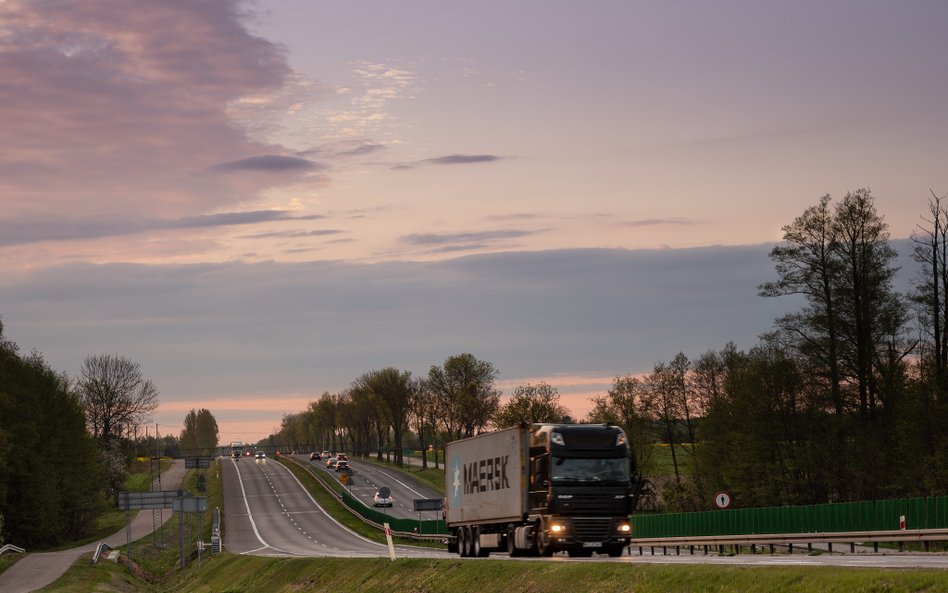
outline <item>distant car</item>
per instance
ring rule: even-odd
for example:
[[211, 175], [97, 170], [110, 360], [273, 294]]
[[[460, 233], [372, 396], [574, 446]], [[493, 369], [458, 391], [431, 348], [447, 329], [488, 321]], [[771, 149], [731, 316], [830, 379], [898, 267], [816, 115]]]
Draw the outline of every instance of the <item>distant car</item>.
[[388, 488], [378, 490], [373, 497], [373, 507], [392, 507], [394, 503], [394, 499]]
[[349, 466], [348, 462], [344, 460], [339, 460], [335, 465], [335, 471], [338, 472], [348, 470]]
[[318, 456], [322, 459], [327, 459], [333, 456], [332, 452], [328, 451], [329, 450], [324, 450]]
[[265, 452], [259, 451], [257, 453], [256, 451], [255, 458], [258, 459], [264, 459], [267, 457], [266, 456]]
[[336, 457], [331, 457], [327, 460], [326, 464], [326, 468], [333, 468], [337, 462], [338, 461]]
[[336, 455], [337, 461], [348, 461], [347, 455], [344, 453], [339, 453]]
[[318, 461], [321, 459], [320, 455], [315, 452], [311, 452], [309, 457], [310, 461]]

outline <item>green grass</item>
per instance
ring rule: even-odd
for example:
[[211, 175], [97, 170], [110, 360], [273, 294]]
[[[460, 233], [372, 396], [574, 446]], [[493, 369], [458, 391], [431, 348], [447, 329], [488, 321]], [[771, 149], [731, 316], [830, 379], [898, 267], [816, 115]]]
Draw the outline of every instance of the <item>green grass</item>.
[[846, 593], [868, 591], [902, 592], [917, 591], [948, 591], [948, 580], [943, 572], [916, 570], [897, 571], [800, 567], [775, 568], [699, 566], [637, 565], [632, 564], [483, 560], [479, 561], [408, 559], [391, 562], [387, 559], [278, 559], [225, 555], [201, 570], [173, 575], [156, 587], [155, 591], [254, 593], [310, 592], [347, 593], [382, 591], [389, 593], [480, 593], [500, 591], [524, 591], [532, 593], [562, 593], [567, 591], [626, 592], [646, 593], [739, 592], [810, 593], [815, 592]]
[[0, 557], [0, 574], [1, 574], [14, 563], [24, 555], [18, 553], [9, 552]]
[[327, 558], [293, 559], [234, 555], [225, 552], [197, 567], [194, 563], [183, 573], [175, 569], [155, 580], [144, 579], [111, 562], [104, 562], [94, 567], [85, 559], [80, 560], [63, 578], [42, 591], [46, 593], [121, 592], [166, 593], [185, 591], [192, 593], [354, 593], [368, 591], [392, 593], [481, 593], [500, 591], [523, 591], [531, 593], [562, 593], [568, 591], [659, 593], [754, 593], [758, 592], [779, 593], [852, 593], [870, 591], [891, 593], [948, 591], [948, 580], [944, 571], [912, 570], [848, 569], [826, 567], [740, 567], [603, 563], [576, 563], [541, 561], [399, 559], [394, 562], [384, 559], [345, 559]]
[[[144, 492], [149, 491], [152, 480], [157, 477], [159, 467], [153, 464], [149, 458], [141, 457], [133, 460], [129, 468], [129, 474], [124, 484], [124, 489], [131, 492]], [[159, 463], [161, 472], [164, 473], [170, 466], [173, 460], [166, 458], [162, 458]]]
[[[317, 502], [325, 509], [327, 513], [349, 529], [373, 541], [380, 543], [386, 543], [386, 538], [382, 532], [364, 523], [350, 512], [342, 503], [329, 493], [325, 489], [307, 470], [293, 462], [280, 458], [280, 462], [292, 471]], [[336, 480], [330, 479], [326, 481], [336, 492], [341, 492], [343, 486]], [[417, 543], [412, 541], [408, 542], [399, 541], [399, 543]]]
[[443, 494], [445, 491], [445, 480], [444, 463], [440, 464], [438, 469], [434, 469], [433, 460], [429, 459], [429, 465], [428, 469], [421, 469], [421, 467], [412, 467], [408, 465], [398, 466], [393, 463], [384, 461], [379, 462], [373, 457], [366, 459], [356, 459], [359, 461], [370, 463], [403, 473], [421, 481]]
[[[647, 477], [660, 476], [674, 476], [674, 465], [670, 446], [666, 444], [654, 444], [652, 452], [648, 464], [644, 469], [644, 473]], [[690, 475], [694, 462], [694, 457], [689, 446], [675, 445], [675, 454], [677, 459], [679, 472], [682, 475]]]
[[[429, 468], [424, 470], [406, 465], [400, 467], [391, 462], [384, 461], [377, 461], [373, 455], [367, 459], [357, 458], [357, 460], [382, 466], [411, 476], [427, 484], [441, 493], [445, 493], [445, 477], [443, 459], [438, 469], [434, 469], [433, 460], [429, 459]], [[670, 446], [666, 444], [654, 444], [647, 466], [643, 468], [645, 476], [652, 478], [666, 476], [674, 476], [674, 466]], [[690, 447], [678, 444], [675, 449], [680, 475], [690, 475], [694, 465], [694, 458]]]
[[[308, 467], [280, 458], [281, 462], [291, 470], [300, 480], [304, 486], [326, 511], [331, 516], [344, 525], [363, 536], [379, 543], [386, 543], [386, 539], [380, 530], [364, 523], [356, 517], [352, 513], [344, 504], [328, 493], [312, 475], [307, 471]], [[394, 536], [395, 544], [431, 548], [444, 549], [445, 545], [439, 540], [418, 540]], [[326, 476], [322, 476], [317, 469], [313, 471], [324, 479], [323, 483], [328, 484], [336, 493], [341, 493], [344, 487], [339, 481]]]
[[[152, 534], [132, 543], [133, 572], [129, 572], [127, 563], [128, 553], [127, 546], [120, 546], [122, 560], [118, 563], [102, 560], [94, 568], [91, 564], [92, 553], [84, 555], [59, 579], [47, 587], [39, 590], [45, 593], [66, 593], [90, 591], [101, 591], [142, 592], [157, 591], [156, 587], [176, 574], [180, 566], [178, 515], [173, 513], [161, 531], [165, 547], [155, 547]], [[212, 527], [212, 510], [221, 505], [222, 495], [219, 464], [215, 462], [207, 470], [190, 470], [182, 482], [182, 488], [198, 495], [196, 484], [199, 471], [205, 473], [207, 482], [208, 511], [205, 515], [203, 533], [199, 533], [200, 522], [196, 515], [186, 515], [185, 531], [186, 537], [185, 547], [190, 569], [196, 565], [196, 543], [199, 538], [208, 543]], [[201, 564], [205, 566], [214, 560], [210, 552], [202, 553]], [[120, 513], [122, 522], [124, 526], [124, 513]]]

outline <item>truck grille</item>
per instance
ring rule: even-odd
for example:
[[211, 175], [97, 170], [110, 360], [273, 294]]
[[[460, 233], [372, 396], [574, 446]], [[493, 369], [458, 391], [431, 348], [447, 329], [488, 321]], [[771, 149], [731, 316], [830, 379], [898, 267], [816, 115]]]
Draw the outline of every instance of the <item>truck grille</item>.
[[586, 493], [582, 494], [576, 493], [567, 499], [561, 498], [557, 498], [557, 503], [558, 507], [561, 512], [580, 512], [610, 514], [622, 514], [625, 510], [625, 498], [616, 499], [615, 493], [598, 493], [590, 494]]
[[600, 542], [607, 540], [610, 536], [612, 524], [612, 519], [607, 517], [575, 517], [572, 519], [574, 535], [578, 541]]

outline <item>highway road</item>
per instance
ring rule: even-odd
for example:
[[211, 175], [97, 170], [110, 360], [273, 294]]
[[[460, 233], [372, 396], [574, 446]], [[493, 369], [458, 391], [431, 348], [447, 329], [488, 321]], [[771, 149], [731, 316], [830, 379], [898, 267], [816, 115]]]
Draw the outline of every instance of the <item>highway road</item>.
[[[329, 517], [290, 472], [275, 459], [259, 463], [244, 458], [239, 464], [228, 459], [222, 466], [226, 515], [225, 548], [232, 552], [257, 555], [289, 556], [384, 557], [388, 555], [387, 547], [367, 540], [349, 531]], [[948, 570], [948, 554], [824, 554], [811, 556], [803, 554], [747, 554], [734, 556], [671, 554], [639, 555], [634, 547], [631, 554], [614, 559], [604, 556], [582, 559], [557, 555], [545, 561], [564, 562], [598, 562], [684, 564], [707, 564], [731, 566], [820, 566], [894, 568], [924, 568]], [[381, 485], [380, 480], [390, 480], [393, 491], [397, 487], [429, 496], [410, 479], [375, 465], [356, 462], [353, 473], [365, 482], [357, 487], [366, 491]], [[397, 546], [397, 557], [459, 558], [440, 550]], [[508, 559], [507, 554], [495, 553], [490, 558]], [[536, 557], [511, 561], [539, 561]], [[402, 507], [398, 512], [415, 513]], [[464, 561], [482, 561], [473, 557]]]
[[[444, 496], [433, 488], [396, 471], [391, 470], [379, 465], [357, 460], [350, 457], [349, 461], [352, 468], [350, 482], [347, 486], [351, 494], [368, 506], [372, 507], [374, 495], [380, 487], [384, 486], [389, 488], [395, 500], [394, 506], [388, 508], [382, 507], [377, 509], [394, 517], [403, 518], [418, 519], [419, 515], [414, 510], [414, 499], [440, 499]], [[308, 456], [298, 456], [299, 459], [320, 468], [334, 479], [338, 479], [338, 474], [326, 467], [325, 462], [321, 461], [308, 462]], [[429, 512], [421, 513], [421, 519], [425, 520], [440, 519], [440, 512]]]
[[[347, 529], [326, 513], [291, 472], [277, 460], [269, 459], [259, 461], [245, 458], [238, 462], [226, 458], [222, 464], [225, 515], [224, 548], [233, 553], [272, 556], [388, 557], [389, 553], [387, 546], [373, 542]], [[448, 557], [446, 552], [411, 547], [399, 546], [395, 554], [400, 558], [416, 556], [431, 557]]]

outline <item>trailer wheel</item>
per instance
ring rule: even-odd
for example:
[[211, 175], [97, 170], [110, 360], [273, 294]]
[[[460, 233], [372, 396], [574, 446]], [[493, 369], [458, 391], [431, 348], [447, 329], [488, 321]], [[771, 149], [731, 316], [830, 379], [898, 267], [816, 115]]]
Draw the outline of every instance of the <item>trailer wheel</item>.
[[460, 527], [458, 530], [458, 552], [460, 557], [465, 557], [469, 556], [468, 547], [469, 537], [467, 527]]

